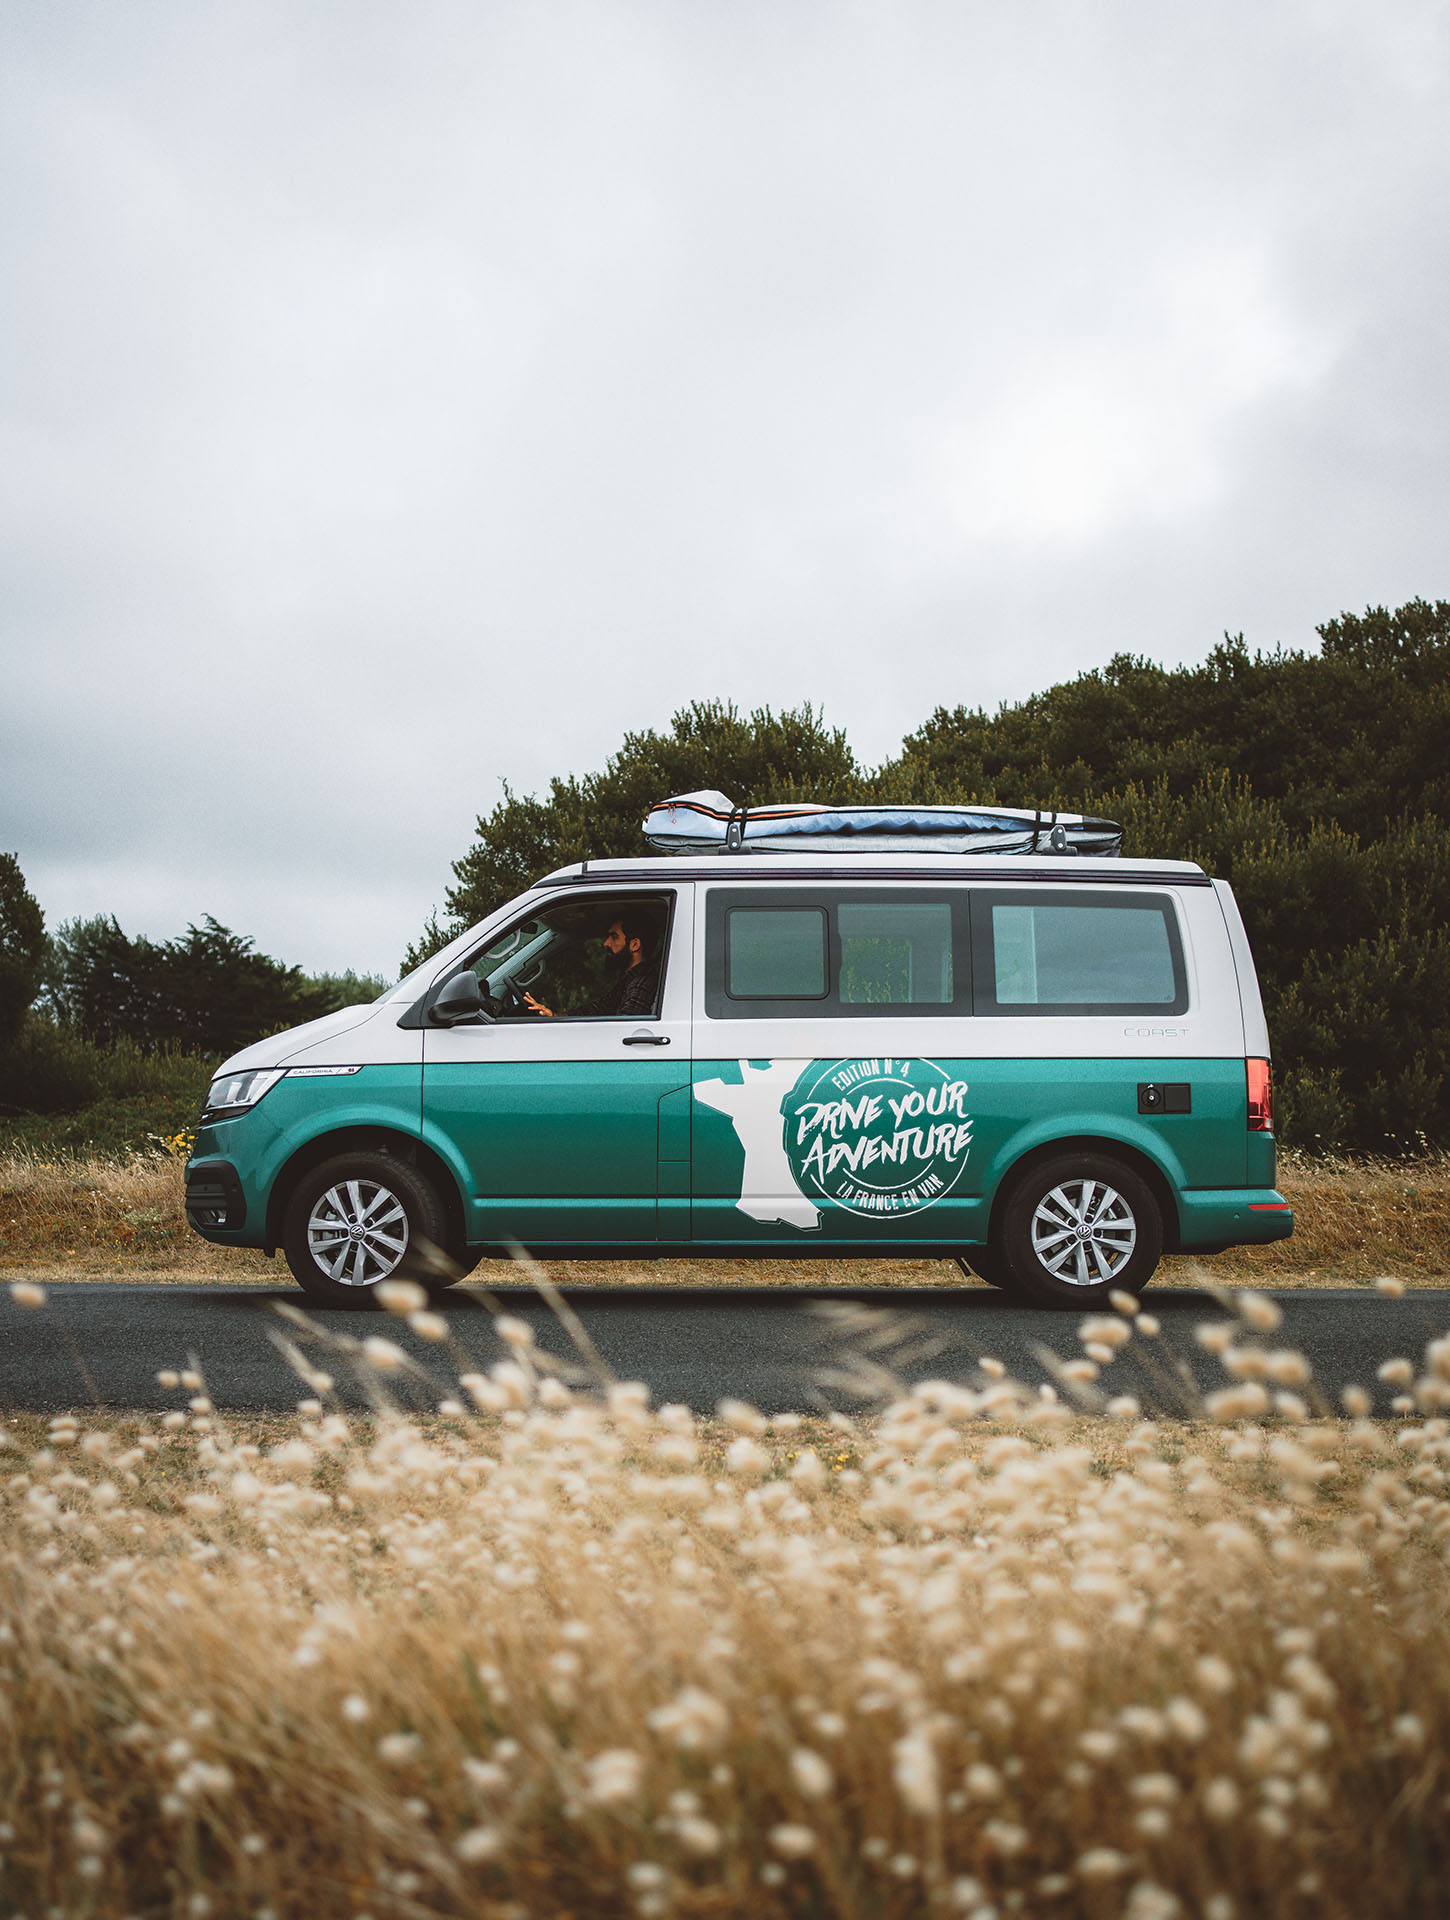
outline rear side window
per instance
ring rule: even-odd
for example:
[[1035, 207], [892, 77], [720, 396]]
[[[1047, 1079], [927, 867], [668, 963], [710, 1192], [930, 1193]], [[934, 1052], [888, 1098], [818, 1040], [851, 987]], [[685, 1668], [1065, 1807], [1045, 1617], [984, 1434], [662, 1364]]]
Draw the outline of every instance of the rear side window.
[[840, 949], [839, 995], [842, 1003], [881, 1006], [949, 1005], [954, 996], [954, 965], [951, 906], [945, 901], [867, 902], [843, 900], [836, 906]]
[[1107, 899], [1077, 892], [1015, 889], [1010, 892], [984, 891], [974, 894], [974, 937], [977, 973], [976, 1012], [997, 1015], [1176, 1014], [1187, 1009], [1187, 983], [1181, 939], [1172, 902], [1162, 895], [1117, 895]]
[[970, 1013], [969, 922], [965, 890], [772, 889], [711, 889], [706, 910], [706, 1007], [712, 1019], [787, 1016], [868, 1017], [872, 1015]]
[[820, 999], [827, 991], [828, 953], [827, 914], [823, 906], [782, 907], [748, 906], [730, 908], [726, 914], [725, 988], [728, 998], [739, 1000], [784, 999]]

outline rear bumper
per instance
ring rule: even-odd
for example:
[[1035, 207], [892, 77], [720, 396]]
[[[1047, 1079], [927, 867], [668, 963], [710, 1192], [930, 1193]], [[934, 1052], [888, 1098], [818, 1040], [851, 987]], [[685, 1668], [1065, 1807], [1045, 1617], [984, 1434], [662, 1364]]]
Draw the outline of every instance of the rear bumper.
[[1215, 1251], [1235, 1244], [1264, 1244], [1290, 1237], [1294, 1229], [1294, 1213], [1282, 1195], [1272, 1188], [1261, 1189], [1181, 1190], [1177, 1196], [1180, 1220], [1180, 1250], [1187, 1253]]

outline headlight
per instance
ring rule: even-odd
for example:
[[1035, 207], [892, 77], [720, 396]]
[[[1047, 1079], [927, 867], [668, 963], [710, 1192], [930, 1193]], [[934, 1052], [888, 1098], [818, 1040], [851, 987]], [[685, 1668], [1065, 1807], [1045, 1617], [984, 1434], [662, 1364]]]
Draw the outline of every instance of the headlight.
[[203, 1123], [234, 1115], [254, 1107], [286, 1073], [285, 1068], [246, 1071], [220, 1076], [210, 1084], [205, 1098], [201, 1119]]

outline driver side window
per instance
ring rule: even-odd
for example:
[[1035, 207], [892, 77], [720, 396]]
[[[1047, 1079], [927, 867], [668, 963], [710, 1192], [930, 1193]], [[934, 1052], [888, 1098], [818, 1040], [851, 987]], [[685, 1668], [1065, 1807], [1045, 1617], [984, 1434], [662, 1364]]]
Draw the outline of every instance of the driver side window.
[[673, 895], [624, 896], [617, 894], [574, 895], [514, 922], [471, 961], [489, 1009], [497, 1019], [574, 1018], [651, 1018], [659, 1011]]

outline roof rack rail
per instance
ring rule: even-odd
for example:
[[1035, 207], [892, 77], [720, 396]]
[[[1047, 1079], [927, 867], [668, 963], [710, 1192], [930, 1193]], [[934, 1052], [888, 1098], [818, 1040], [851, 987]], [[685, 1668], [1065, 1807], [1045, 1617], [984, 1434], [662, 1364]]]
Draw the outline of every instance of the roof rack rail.
[[746, 809], [719, 792], [707, 790], [672, 797], [655, 805], [643, 823], [644, 838], [660, 853], [780, 852], [819, 855], [825, 847], [838, 852], [981, 853], [1119, 856], [1124, 832], [1117, 822], [1064, 811], [972, 805], [827, 805], [795, 803]]

